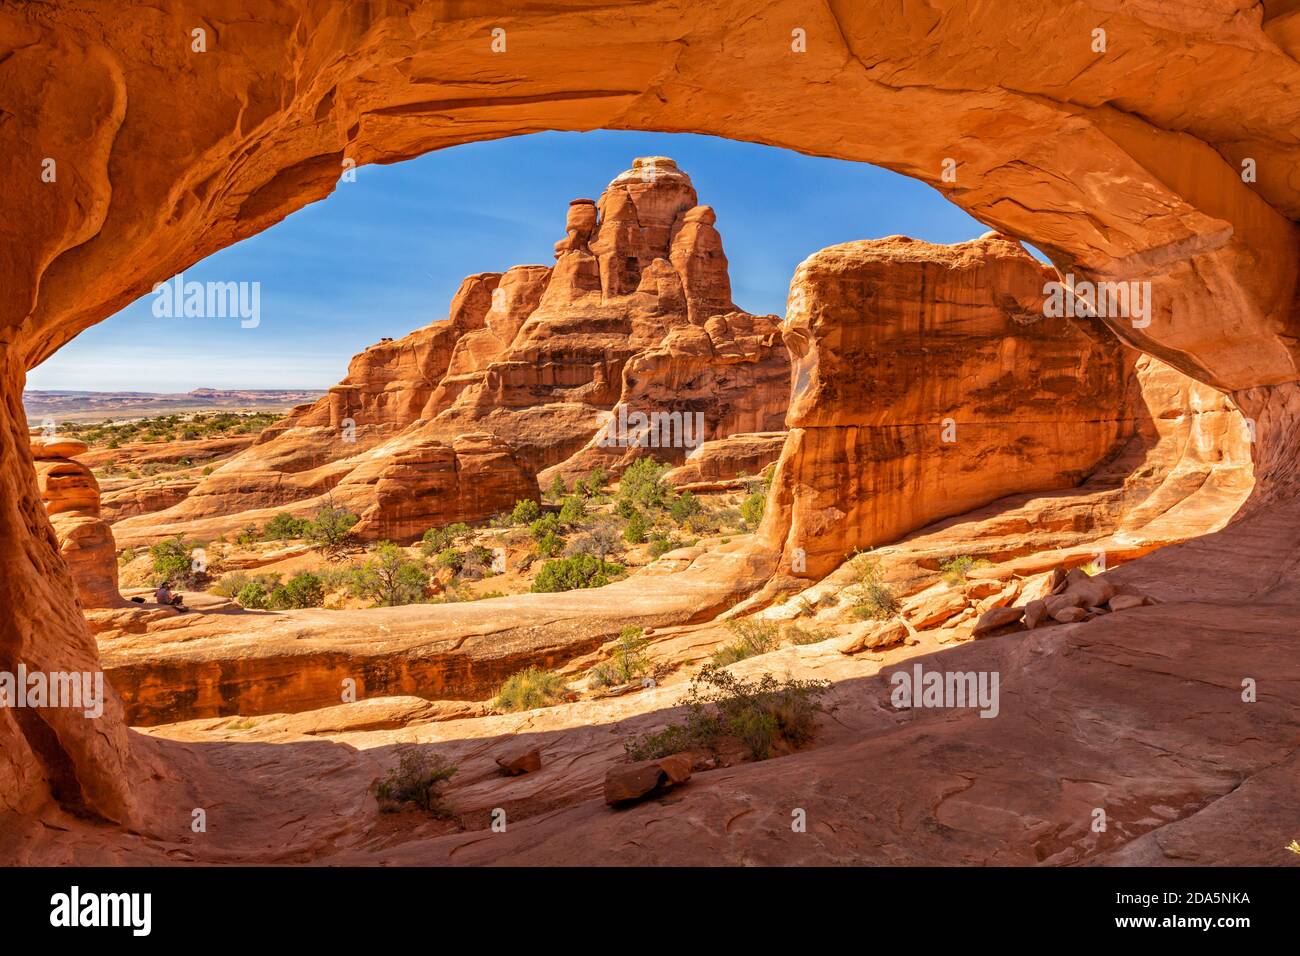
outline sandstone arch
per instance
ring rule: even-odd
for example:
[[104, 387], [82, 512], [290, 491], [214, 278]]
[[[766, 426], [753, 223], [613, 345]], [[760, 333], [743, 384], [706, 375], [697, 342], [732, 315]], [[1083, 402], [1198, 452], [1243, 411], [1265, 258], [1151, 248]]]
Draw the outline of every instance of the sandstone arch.
[[[3, 168], [0, 329], [3, 399], [0, 537], [5, 543], [0, 668], [18, 659], [66, 669], [95, 659], [35, 487], [20, 398], [25, 372], [80, 332], [195, 261], [268, 226], [333, 189], [345, 162], [391, 162], [449, 145], [545, 129], [618, 128], [702, 132], [875, 163], [930, 182], [989, 226], [1042, 247], [1060, 267], [1086, 277], [1151, 281], [1156, 308], [1150, 327], [1112, 322], [1116, 334], [1202, 381], [1231, 392], [1260, 423], [1261, 475], [1288, 478], [1300, 333], [1296, 299], [1300, 204], [1300, 16], [1284, 4], [1213, 0], [1196, 8], [1159, 4], [1035, 0], [996, 19], [975, 19], [966, 3], [937, 1], [926, 8], [835, 0], [814, 8], [795, 2], [517, 4], [507, 16], [476, 3], [234, 0], [122, 12], [116, 3], [88, 0], [71, 10], [45, 4], [8, 9], [0, 20], [0, 146]], [[79, 721], [0, 714], [0, 809], [23, 810], [53, 792], [61, 801], [121, 821], [144, 813], [119, 708], [111, 707], [92, 733]], [[1107, 54], [1091, 51], [1092, 30], [1106, 30]], [[506, 29], [506, 51], [491, 52], [492, 28]], [[794, 28], [807, 31], [807, 53], [791, 51]], [[1243, 183], [1240, 164], [1254, 159], [1259, 180]], [[941, 180], [945, 158], [956, 159], [956, 183]], [[206, 52], [191, 49], [195, 29], [205, 30]]]

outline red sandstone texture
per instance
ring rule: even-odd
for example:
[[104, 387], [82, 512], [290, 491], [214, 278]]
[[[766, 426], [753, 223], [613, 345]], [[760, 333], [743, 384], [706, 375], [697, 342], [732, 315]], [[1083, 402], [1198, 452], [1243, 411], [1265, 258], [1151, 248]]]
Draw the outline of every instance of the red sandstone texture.
[[89, 609], [118, 607], [125, 603], [118, 591], [118, 570], [115, 541], [109, 525], [102, 517], [99, 486], [89, 468], [74, 457], [84, 454], [88, 448], [80, 440], [34, 437], [31, 442], [41, 497], [58, 540], [60, 551], [72, 575], [81, 607]]
[[1130, 356], [1097, 322], [1043, 316], [1043, 288], [1053, 275], [1013, 241], [993, 234], [972, 242], [943, 247], [900, 237], [838, 245], [809, 256], [795, 271], [783, 333], [794, 360], [789, 429], [761, 536], [769, 547], [784, 550], [784, 566], [794, 574], [820, 579], [856, 549], [875, 547], [940, 518], [965, 512], [1015, 492], [1078, 484], [1133, 432], [1126, 404]]
[[[548, 5], [450, 19], [441, 3], [370, 7], [248, 0], [225, 19], [184, 1], [123, 19], [117, 4], [88, 0], [73, 7], [9, 6], [0, 19], [0, 139], [13, 170], [0, 197], [0, 279], [0, 543], [0, 668], [93, 669], [99, 660], [39, 492], [20, 400], [25, 373], [71, 338], [197, 260], [332, 192], [344, 162], [389, 162], [457, 143], [543, 129], [638, 128], [712, 133], [882, 164], [930, 183], [998, 232], [1033, 243], [1075, 278], [1151, 282], [1152, 322], [1140, 327], [1121, 314], [1100, 321], [1182, 380], [1156, 406], [1184, 413], [1149, 425], [1172, 468], [1133, 464], [1156, 488], [1115, 479], [1106, 496], [1136, 560], [1112, 572], [1162, 603], [931, 653], [935, 665], [1016, 675], [999, 720], [924, 711], [897, 714], [871, 695], [886, 689], [832, 647], [823, 669], [847, 704], [816, 750], [694, 777], [671, 804], [608, 812], [599, 791], [618, 744], [607, 724], [628, 718], [624, 698], [539, 731], [527, 716], [480, 725], [480, 734], [547, 736], [547, 754], [574, 753], [519, 779], [521, 803], [555, 786], [560, 766], [575, 797], [562, 811], [525, 819], [497, 840], [460, 832], [383, 850], [340, 833], [340, 820], [355, 820], [380, 761], [347, 745], [287, 739], [273, 777], [261, 747], [154, 739], [128, 731], [116, 697], [93, 726], [78, 713], [0, 710], [0, 804], [7, 861], [262, 859], [291, 826], [297, 854], [348, 862], [511, 862], [1274, 863], [1294, 831], [1298, 677], [1293, 664], [1300, 513], [1297, 269], [1300, 43], [1295, 11], [1272, 3], [1027, 4], [1018, 16], [874, 3], [744, 5], [655, 2], [572, 10]], [[446, 726], [441, 740], [466, 766], [466, 812], [499, 805], [501, 774], [463, 726]], [[1031, 501], [987, 515], [1015, 560], [1030, 561], [1023, 529], [1063, 520], [1071, 533], [1093, 513]], [[1253, 477], [1239, 519], [1206, 536], [1140, 557], [1142, 529], [1186, 515], [1218, 522]], [[192, 798], [227, 803], [243, 822], [202, 845], [164, 810]], [[593, 249], [597, 276], [575, 261], [572, 287], [598, 280], [624, 292], [631, 278]], [[1090, 807], [1121, 806], [1127, 825], [1089, 836]], [[808, 794], [809, 834], [792, 836], [787, 811], [793, 791]], [[195, 22], [208, 22], [219, 51], [196, 59], [187, 42]], [[1267, 675], [1269, 692], [1253, 705], [1238, 704], [1242, 675]], [[491, 56], [491, 28], [508, 30], [511, 55]], [[1104, 22], [1112, 52], [1096, 55], [1086, 39]], [[1120, 505], [1129, 494], [1153, 504], [1139, 522]], [[807, 30], [807, 53], [791, 53], [790, 24]], [[58, 157], [58, 185], [39, 178], [46, 157]], [[69, 810], [130, 827], [86, 826]], [[1250, 442], [1213, 424], [1249, 423]]]
[[[315, 404], [301, 407], [163, 511], [121, 521], [114, 530], [121, 544], [145, 543], [165, 533], [220, 535], [266, 519], [280, 509], [307, 515], [328, 501], [360, 513], [359, 539], [411, 540], [431, 526], [482, 519], [538, 494], [536, 471], [548, 485], [555, 474], [579, 478], [598, 465], [612, 473], [644, 454], [677, 464], [704, 441], [779, 427], [786, 411], [789, 363], [775, 317], [748, 315], [734, 306], [715, 214], [699, 203], [689, 177], [667, 157], [646, 157], [615, 178], [597, 201], [575, 200], [569, 207], [565, 238], [557, 243], [555, 267], [527, 266], [466, 278], [452, 303], [449, 320], [373, 346], [352, 360], [348, 377]], [[654, 414], [660, 426], [625, 427], [629, 416]]]

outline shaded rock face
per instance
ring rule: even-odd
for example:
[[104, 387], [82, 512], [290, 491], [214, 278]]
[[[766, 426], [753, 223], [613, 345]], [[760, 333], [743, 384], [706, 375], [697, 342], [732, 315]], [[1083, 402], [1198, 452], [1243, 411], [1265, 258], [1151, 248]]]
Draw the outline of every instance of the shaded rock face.
[[87, 450], [85, 443], [75, 440], [32, 437], [31, 448], [35, 463], [39, 491], [57, 538], [60, 552], [68, 565], [81, 606], [88, 609], [117, 607], [124, 603], [118, 589], [118, 569], [114, 537], [108, 523], [101, 517], [99, 485], [90, 469], [72, 457]]
[[760, 534], [767, 545], [784, 551], [783, 567], [798, 575], [822, 577], [853, 551], [893, 540], [912, 530], [1017, 492], [1068, 487], [1079, 483], [1133, 431], [1126, 408], [1128, 351], [1102, 329], [1043, 315], [1044, 283], [1052, 274], [1010, 239], [992, 234], [971, 242], [945, 247], [899, 237], [829, 247], [803, 261], [793, 279], [784, 336], [793, 358], [789, 430]]
[[[646, 157], [615, 178], [597, 201], [579, 199], [570, 204], [554, 267], [530, 265], [465, 278], [451, 305], [449, 320], [370, 347], [352, 360], [347, 378], [312, 406], [302, 406], [164, 511], [120, 522], [114, 530], [124, 544], [152, 540], [164, 533], [224, 533], [265, 518], [266, 509], [309, 514], [325, 496], [361, 514], [360, 538], [409, 540], [433, 525], [481, 519], [537, 495], [536, 473], [580, 476], [598, 465], [615, 472], [645, 454], [676, 465], [704, 441], [781, 427], [788, 395], [789, 360], [774, 316], [753, 316], [735, 308], [714, 211], [699, 204], [690, 178], [668, 157]], [[654, 435], [619, 425], [630, 415], [662, 416]]]

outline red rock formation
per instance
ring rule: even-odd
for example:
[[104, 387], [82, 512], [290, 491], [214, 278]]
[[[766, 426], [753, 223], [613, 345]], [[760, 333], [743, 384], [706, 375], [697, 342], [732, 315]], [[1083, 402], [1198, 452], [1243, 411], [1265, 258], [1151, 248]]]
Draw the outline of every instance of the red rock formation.
[[90, 469], [72, 457], [87, 452], [87, 445], [79, 440], [33, 437], [31, 443], [41, 498], [50, 517], [59, 545], [59, 549], [71, 572], [80, 605], [86, 609], [118, 607], [125, 603], [118, 590], [118, 569], [114, 537], [108, 524], [101, 516], [99, 486]]
[[[352, 360], [348, 377], [314, 405], [302, 407], [263, 434], [254, 446], [222, 465], [184, 499], [166, 510], [120, 522], [114, 530], [123, 544], [144, 543], [164, 534], [226, 534], [279, 509], [307, 515], [321, 504], [321, 495], [362, 514], [359, 537], [410, 540], [434, 525], [482, 519], [538, 493], [533, 471], [547, 468], [571, 478], [601, 464], [613, 472], [645, 453], [676, 464], [702, 442], [738, 432], [778, 429], [785, 415], [789, 364], [775, 317], [740, 313], [731, 301], [727, 265], [711, 208], [699, 205], [690, 178], [665, 156], [640, 159], [612, 181], [599, 200], [572, 202], [554, 268], [530, 265], [466, 278], [452, 304], [450, 319], [371, 347]], [[605, 448], [597, 440], [612, 411], [666, 416], [665, 441], [638, 445], [617, 434]], [[481, 446], [464, 438], [471, 434], [494, 436], [501, 446], [452, 467], [453, 452]], [[465, 475], [464, 492], [447, 496], [447, 477]]]
[[787, 436], [786, 431], [776, 432], [742, 433], [706, 443], [691, 453], [684, 464], [665, 474], [664, 481], [675, 487], [685, 487], [707, 485], [722, 486], [741, 476], [757, 477], [769, 466], [778, 461]]
[[110, 525], [123, 519], [164, 510], [184, 500], [200, 482], [198, 478], [161, 481], [151, 479], [134, 480], [101, 493], [101, 515]]
[[[1085, 819], [1092, 793], [1061, 793], [1060, 780], [1085, 772], [1144, 810], [1195, 793], [1197, 809], [1125, 846], [1091, 847], [1099, 862], [1262, 858], [1280, 835], [1257, 826], [1295, 772], [1291, 728], [1274, 721], [1263, 735], [1238, 708], [1207, 708], [1200, 687], [1227, 662], [1260, 674], [1284, 660], [1294, 617], [1295, 513], [1300, 315], [1296, 308], [1300, 187], [1296, 182], [1299, 66], [1294, 14], [1273, 4], [1027, 3], [1016, 17], [974, 16], [961, 8], [778, 1], [757, 18], [733, 6], [652, 1], [638, 6], [634, 30], [622, 5], [574, 10], [553, 5], [448, 17], [443, 3], [363, 7], [250, 0], [208, 35], [222, 52], [196, 56], [186, 38], [212, 11], [186, 0], [121, 18], [119, 4], [86, 0], [75, 5], [9, 5], [0, 20], [3, 151], [16, 171], [0, 195], [6, 255], [0, 261], [0, 540], [11, 543], [0, 560], [0, 663], [93, 668], [96, 658], [36, 489], [20, 398], [25, 373], [77, 334], [202, 257], [256, 232], [335, 189], [343, 162], [390, 161], [458, 143], [544, 129], [688, 129], [880, 164], [934, 184], [983, 222], [1033, 243], [1080, 277], [1150, 280], [1156, 312], [1146, 328], [1108, 317], [1117, 334], [1182, 372], [1226, 392], [1258, 427], [1251, 517], [1209, 539], [1129, 565], [1182, 588], [1147, 616], [1140, 626], [1089, 623], [1106, 635], [1044, 645], [1021, 711], [1003, 722], [937, 719], [872, 738], [862, 732], [823, 760], [773, 760], [716, 788], [649, 834], [641, 822], [565, 814], [466, 849], [456, 860], [554, 861], [561, 844], [573, 859], [675, 863], [692, 854], [746, 853], [775, 829], [758, 815], [732, 833], [731, 820], [756, 803], [778, 807], [795, 786], [828, 795], [810, 808], [844, 835], [821, 851], [768, 841], [754, 859], [1035, 862], [1063, 859], [1057, 838], [1022, 839], [1040, 822]], [[119, 709], [94, 726], [62, 714], [0, 714], [0, 810], [31, 814], [53, 800], [114, 818], [152, 822], [138, 797], [155, 776], [133, 764]], [[1170, 728], [1171, 748], [1194, 760], [1175, 769], [1150, 747], [1111, 757], [1115, 740], [1129, 745], [1172, 712], [1197, 715]], [[956, 667], [1013, 670], [1024, 653], [983, 640], [958, 656]], [[1160, 667], [1133, 679], [1104, 658], [1148, 665], [1152, 632], [1173, 641]], [[1072, 739], [1069, 712], [1080, 707], [1112, 716], [1100, 737]], [[887, 832], [861, 833], [841, 809], [881, 805]], [[1064, 691], [1060, 661], [1067, 657], [1099, 667]], [[1230, 757], [1202, 746], [1231, 732], [1253, 742]], [[495, 26], [509, 31], [510, 56], [492, 57], [487, 39]], [[1226, 849], [1223, 824], [1251, 836], [1248, 850]], [[1096, 54], [1084, 40], [1104, 22], [1111, 52]], [[858, 767], [892, 766], [864, 795]], [[1243, 596], [1260, 598], [1247, 635], [1239, 629]], [[954, 802], [951, 779], [985, 781]], [[790, 24], [806, 31], [807, 52], [791, 51]], [[251, 793], [247, 778], [230, 781], [227, 794]], [[1131, 766], [1160, 768], [1132, 784]], [[957, 807], [977, 821], [957, 833]], [[276, 823], [312, 816], [295, 806]]]
[[886, 543], [942, 517], [959, 514], [1018, 491], [1066, 487], [1080, 483], [1133, 430], [1125, 406], [1129, 365], [1122, 346], [1096, 326], [1043, 316], [1044, 283], [1052, 274], [1012, 240], [993, 235], [953, 246], [938, 246], [899, 237], [833, 246], [805, 259], [794, 275], [784, 336], [794, 358], [790, 426], [761, 533], [766, 545], [785, 551], [784, 565], [797, 574], [819, 579], [855, 550]]

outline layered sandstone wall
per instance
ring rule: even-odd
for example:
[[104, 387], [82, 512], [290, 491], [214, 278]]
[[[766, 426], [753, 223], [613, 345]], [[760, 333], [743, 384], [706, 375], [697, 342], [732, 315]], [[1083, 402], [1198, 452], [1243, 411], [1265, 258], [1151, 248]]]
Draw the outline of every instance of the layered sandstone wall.
[[[85, 624], [74, 581], [38, 489], [29, 433], [21, 402], [23, 374], [9, 356], [0, 354], [0, 415], [0, 541], [5, 542], [0, 571], [0, 671], [15, 675], [21, 663], [28, 671], [98, 673], [99, 651]], [[95, 719], [74, 708], [0, 707], [0, 818], [12, 813], [34, 813], [51, 801], [76, 813], [122, 822], [138, 818], [146, 801], [142, 792], [150, 773], [131, 750], [121, 704], [109, 686], [102, 715]]]
[[785, 431], [735, 434], [727, 438], [708, 442], [691, 452], [684, 464], [665, 474], [664, 481], [676, 487], [703, 485], [723, 486], [737, 478], [758, 476], [779, 460], [787, 435]]
[[784, 552], [783, 569], [817, 579], [841, 563], [852, 551], [885, 543], [936, 520], [967, 511], [1013, 493], [1076, 486], [1133, 432], [1126, 400], [1132, 356], [1102, 328], [1044, 316], [1044, 285], [1054, 274], [1007, 237], [991, 234], [974, 241], [944, 247], [900, 237], [849, 243], [822, 250], [802, 262], [793, 278], [784, 335], [793, 357], [789, 434], [778, 465], [760, 535], [764, 545]]

